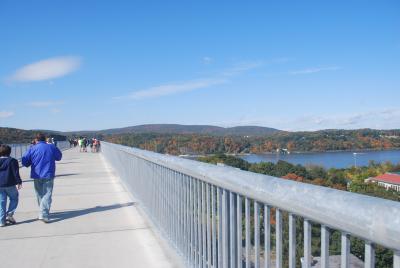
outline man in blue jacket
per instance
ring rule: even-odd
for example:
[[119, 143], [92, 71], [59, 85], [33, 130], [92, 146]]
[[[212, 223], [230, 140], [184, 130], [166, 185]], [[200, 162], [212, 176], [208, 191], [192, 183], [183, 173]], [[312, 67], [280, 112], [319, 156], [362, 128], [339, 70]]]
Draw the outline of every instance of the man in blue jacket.
[[41, 133], [36, 136], [36, 144], [30, 147], [29, 149], [22, 158], [22, 162], [23, 166], [27, 167], [31, 166], [31, 177], [34, 181], [34, 186], [37, 198], [37, 201], [40, 208], [39, 219], [48, 224], [49, 220], [49, 213], [52, 201], [52, 194], [54, 183], [56, 164], [55, 166], [55, 161], [60, 161], [62, 157], [61, 151], [53, 144], [47, 144], [45, 135]]

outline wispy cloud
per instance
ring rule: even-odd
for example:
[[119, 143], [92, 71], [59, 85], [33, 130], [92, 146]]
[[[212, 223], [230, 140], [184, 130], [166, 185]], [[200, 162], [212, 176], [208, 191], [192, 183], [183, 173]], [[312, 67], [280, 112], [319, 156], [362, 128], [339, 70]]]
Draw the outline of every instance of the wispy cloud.
[[210, 64], [214, 61], [213, 58], [206, 56], [202, 59], [203, 64]]
[[11, 117], [14, 115], [14, 112], [8, 111], [0, 111], [0, 118], [3, 119]]
[[263, 61], [254, 61], [250, 62], [245, 62], [239, 63], [235, 65], [231, 68], [227, 69], [228, 70], [223, 71], [221, 75], [224, 76], [229, 77], [241, 74], [242, 73], [258, 68], [265, 64]]
[[333, 66], [329, 67], [324, 67], [310, 68], [299, 70], [288, 72], [292, 75], [294, 75], [309, 74], [316, 73], [324, 71], [333, 71], [340, 70], [341, 68], [337, 66]]
[[305, 116], [298, 118], [292, 122], [288, 122], [292, 130], [312, 130], [332, 128], [354, 129], [357, 128], [369, 128], [384, 129], [397, 128], [400, 124], [400, 109], [393, 108], [391, 109], [384, 109], [367, 111], [367, 112], [347, 114], [325, 115], [315, 115]]
[[79, 57], [66, 56], [64, 57], [56, 57], [43, 60], [26, 65], [15, 71], [16, 72], [7, 79], [7, 80], [11, 82], [21, 82], [40, 81], [53, 79], [57, 78], [62, 77], [77, 70], [80, 67], [81, 61]]
[[54, 108], [50, 110], [51, 113], [56, 114], [61, 113], [61, 110], [57, 108]]
[[278, 129], [292, 131], [312, 131], [324, 129], [358, 129], [363, 128], [386, 129], [398, 129], [400, 124], [400, 109], [396, 108], [373, 110], [360, 113], [348, 113], [324, 115], [305, 115], [297, 117], [277, 116], [259, 115], [251, 111], [249, 113], [230, 121], [220, 122], [201, 122], [205, 124], [210, 123], [227, 127], [245, 125], [256, 125], [276, 128]]
[[143, 99], [160, 97], [175, 94], [201, 89], [208, 88], [213, 86], [225, 84], [231, 81], [232, 78], [250, 70], [261, 67], [265, 63], [261, 61], [255, 61], [251, 62], [245, 62], [239, 63], [230, 68], [220, 72], [213, 76], [208, 77], [200, 79], [194, 79], [178, 83], [169, 83], [135, 91], [127, 95], [112, 98], [117, 100], [126, 99], [139, 100]]
[[32, 102], [28, 103], [29, 106], [37, 108], [42, 108], [55, 106], [63, 104], [63, 101], [34, 101], [36, 102]]
[[142, 99], [159, 97], [169, 95], [185, 92], [191, 91], [199, 89], [211, 87], [211, 86], [223, 84], [227, 82], [227, 80], [221, 79], [215, 78], [217, 79], [211, 79], [193, 80], [187, 81], [180, 83], [174, 83], [162, 85], [136, 91], [126, 96], [116, 97], [113, 99], [126, 99], [124, 98], [138, 100]]

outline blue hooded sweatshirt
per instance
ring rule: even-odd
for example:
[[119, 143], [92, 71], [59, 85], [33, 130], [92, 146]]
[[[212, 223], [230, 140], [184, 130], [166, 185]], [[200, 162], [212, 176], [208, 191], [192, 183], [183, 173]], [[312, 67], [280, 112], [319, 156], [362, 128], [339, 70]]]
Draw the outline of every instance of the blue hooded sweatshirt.
[[36, 179], [53, 179], [55, 176], [55, 170], [56, 168], [55, 161], [60, 161], [62, 157], [62, 153], [57, 147], [52, 144], [48, 144], [45, 142], [39, 142], [35, 145], [31, 146], [22, 158], [22, 165], [26, 167], [31, 166], [31, 178]]
[[17, 160], [11, 157], [0, 157], [0, 187], [9, 187], [14, 186], [18, 184], [22, 184], [22, 183], [19, 172], [19, 165]]

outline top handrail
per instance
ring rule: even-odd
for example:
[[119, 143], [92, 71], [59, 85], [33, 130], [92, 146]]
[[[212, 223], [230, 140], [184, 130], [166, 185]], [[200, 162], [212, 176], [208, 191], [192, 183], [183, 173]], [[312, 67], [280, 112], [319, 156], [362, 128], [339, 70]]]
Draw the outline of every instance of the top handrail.
[[111, 146], [127, 154], [132, 155], [196, 178], [206, 182], [241, 195], [295, 214], [334, 229], [342, 231], [394, 250], [400, 250], [400, 202], [393, 201], [330, 188], [283, 179], [274, 177], [240, 170], [230, 167], [222, 167], [169, 155], [165, 155], [130, 147], [103, 142], [103, 146]]

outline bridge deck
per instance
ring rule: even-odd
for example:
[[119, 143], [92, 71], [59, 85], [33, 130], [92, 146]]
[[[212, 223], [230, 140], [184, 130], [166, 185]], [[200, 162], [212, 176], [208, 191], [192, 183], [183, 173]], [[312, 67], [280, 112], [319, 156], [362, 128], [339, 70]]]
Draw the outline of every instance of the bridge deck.
[[29, 178], [29, 169], [21, 168], [21, 174], [25, 180], [20, 195], [20, 203], [15, 217], [19, 224], [0, 228], [0, 245], [1, 267], [58, 267], [165, 267], [172, 267], [177, 266], [175, 257], [163, 244], [153, 232], [133, 201], [118, 180], [109, 169], [100, 154], [80, 153], [73, 149], [64, 152], [63, 160], [57, 164], [57, 176], [54, 188], [51, 223], [46, 224], [36, 220], [38, 211], [32, 182]]

